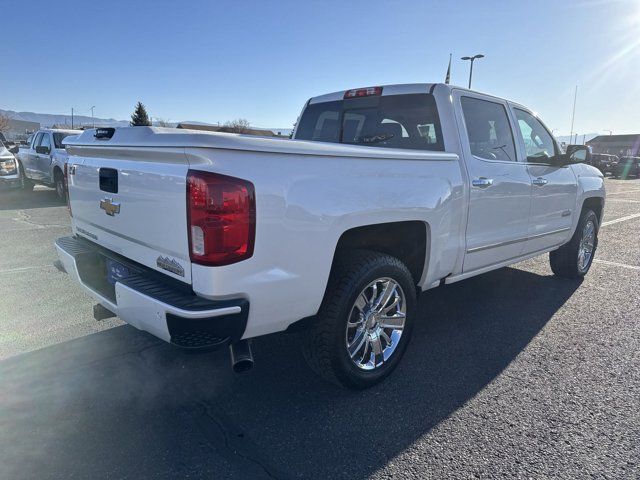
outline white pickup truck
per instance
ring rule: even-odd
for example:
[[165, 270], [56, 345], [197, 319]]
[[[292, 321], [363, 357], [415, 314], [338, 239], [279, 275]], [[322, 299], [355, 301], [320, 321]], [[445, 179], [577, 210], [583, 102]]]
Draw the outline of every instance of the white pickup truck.
[[564, 154], [545, 125], [527, 108], [499, 98], [444, 84], [410, 84], [347, 90], [310, 99], [301, 114], [292, 140], [143, 127], [90, 130], [68, 140], [68, 191], [74, 236], [57, 239], [57, 252], [68, 273], [96, 299], [95, 318], [117, 315], [127, 322], [177, 346], [195, 349], [230, 345], [234, 370], [248, 369], [253, 363], [248, 338], [283, 331], [298, 331], [309, 366], [324, 378], [351, 388], [367, 388], [393, 371], [403, 355], [417, 319], [417, 293], [550, 252], [551, 269], [559, 275], [576, 279], [586, 274], [594, 257], [605, 194], [602, 173], [583, 163], [590, 157], [587, 148], [579, 145]]
[[35, 184], [41, 184], [55, 188], [57, 196], [63, 201], [65, 194], [63, 170], [68, 156], [61, 142], [67, 137], [82, 134], [81, 130], [41, 129], [29, 137], [26, 145], [20, 147], [17, 156], [18, 163], [23, 189], [32, 190]]

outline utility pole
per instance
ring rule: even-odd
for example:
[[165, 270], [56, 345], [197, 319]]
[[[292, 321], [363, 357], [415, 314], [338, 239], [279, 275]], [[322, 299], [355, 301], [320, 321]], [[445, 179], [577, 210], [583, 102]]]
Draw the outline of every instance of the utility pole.
[[613, 135], [612, 134], [612, 130], [606, 129], [604, 129], [604, 131], [608, 131], [609, 132], [609, 136]]
[[93, 106], [89, 109], [91, 109], [92, 125], [93, 128], [95, 128], [94, 112], [95, 106]]
[[583, 143], [581, 144], [585, 145], [585, 142], [586, 134], [583, 134]]
[[74, 109], [72, 106], [71, 111], [71, 127], [73, 130], [74, 126]]
[[467, 56], [463, 57], [460, 58], [463, 60], [469, 60], [470, 62], [470, 68], [469, 79], [468, 88], [471, 89], [472, 76], [473, 70], [473, 64], [476, 59], [484, 58], [484, 54], [477, 54], [471, 57]]
[[575, 89], [573, 107], [573, 111], [572, 116], [571, 123], [570, 140], [573, 135], [574, 122], [575, 116], [576, 103], [577, 97], [577, 92], [578, 86], [576, 85]]

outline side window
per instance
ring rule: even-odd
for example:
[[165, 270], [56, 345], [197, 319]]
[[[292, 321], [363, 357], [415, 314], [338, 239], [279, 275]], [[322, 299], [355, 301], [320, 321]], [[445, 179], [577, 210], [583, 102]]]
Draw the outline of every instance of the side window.
[[42, 132], [37, 134], [33, 143], [32, 148], [34, 149], [41, 144], [42, 139], [44, 134]]
[[505, 107], [498, 103], [470, 97], [461, 97], [461, 103], [471, 151], [474, 156], [484, 159], [490, 160], [517, 161], [514, 139]]
[[556, 155], [555, 144], [553, 138], [539, 120], [529, 113], [523, 110], [514, 108], [519, 127], [520, 134], [523, 138], [528, 162], [539, 163], [547, 163]]
[[50, 151], [51, 149], [51, 143], [50, 134], [46, 133], [44, 133], [40, 145], [41, 146], [48, 147]]

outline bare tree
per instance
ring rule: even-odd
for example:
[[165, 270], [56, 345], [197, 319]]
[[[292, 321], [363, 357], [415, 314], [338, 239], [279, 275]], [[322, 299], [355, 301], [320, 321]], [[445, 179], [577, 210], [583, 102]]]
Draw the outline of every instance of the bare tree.
[[155, 122], [157, 126], [162, 127], [173, 127], [173, 126], [169, 121], [162, 118], [156, 118], [156, 120]]
[[231, 121], [230, 122], [226, 122], [224, 126], [228, 128], [231, 133], [246, 133], [249, 131], [250, 125], [248, 120], [239, 118]]
[[3, 114], [0, 114], [0, 132], [5, 132], [9, 130], [10, 126], [9, 122], [10, 118]]

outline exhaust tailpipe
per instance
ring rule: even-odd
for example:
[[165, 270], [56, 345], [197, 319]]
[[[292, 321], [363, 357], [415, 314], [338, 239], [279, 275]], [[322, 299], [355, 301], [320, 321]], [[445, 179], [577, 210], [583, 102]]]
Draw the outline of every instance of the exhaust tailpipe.
[[244, 339], [230, 345], [230, 352], [232, 368], [235, 373], [241, 373], [249, 371], [253, 367], [254, 361], [249, 340]]

